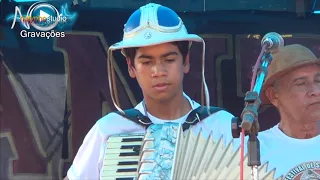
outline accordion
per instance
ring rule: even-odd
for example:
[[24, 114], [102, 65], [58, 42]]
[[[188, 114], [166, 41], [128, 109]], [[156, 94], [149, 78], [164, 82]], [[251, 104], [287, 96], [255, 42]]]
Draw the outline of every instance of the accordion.
[[[101, 175], [101, 179], [106, 180], [162, 180], [185, 179], [197, 180], [200, 179], [240, 179], [240, 149], [234, 152], [233, 142], [225, 146], [221, 137], [219, 141], [215, 142], [211, 134], [208, 138], [204, 138], [201, 129], [198, 134], [193, 132], [192, 127], [184, 132], [180, 124], [170, 123], [156, 124], [149, 126], [144, 134], [139, 133], [125, 134], [118, 134], [109, 137], [105, 151], [104, 160]], [[274, 179], [275, 170], [267, 172], [267, 162], [265, 164], [259, 167], [258, 171], [260, 179]], [[245, 165], [244, 168], [244, 179], [250, 179], [250, 174], [251, 168]], [[247, 155], [244, 162], [247, 163]]]

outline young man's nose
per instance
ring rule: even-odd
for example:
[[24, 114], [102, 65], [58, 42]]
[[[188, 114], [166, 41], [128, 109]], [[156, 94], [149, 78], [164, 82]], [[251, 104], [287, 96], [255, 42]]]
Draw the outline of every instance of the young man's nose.
[[152, 67], [152, 77], [157, 77], [166, 76], [168, 73], [166, 66], [162, 63], [155, 63]]

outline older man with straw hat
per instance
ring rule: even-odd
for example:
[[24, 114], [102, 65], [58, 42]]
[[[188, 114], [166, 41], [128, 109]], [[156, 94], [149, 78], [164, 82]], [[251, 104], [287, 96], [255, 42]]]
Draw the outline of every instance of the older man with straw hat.
[[276, 169], [275, 177], [281, 177], [284, 179], [320, 179], [320, 86], [320, 59], [315, 56], [309, 49], [301, 45], [295, 44], [288, 45], [273, 55], [273, 60], [269, 67], [269, 72], [262, 90], [261, 97], [263, 105], [271, 104], [276, 107], [280, 114], [280, 122], [272, 128], [268, 130], [259, 133], [259, 137], [261, 144], [261, 159], [262, 163], [269, 161], [268, 169]]

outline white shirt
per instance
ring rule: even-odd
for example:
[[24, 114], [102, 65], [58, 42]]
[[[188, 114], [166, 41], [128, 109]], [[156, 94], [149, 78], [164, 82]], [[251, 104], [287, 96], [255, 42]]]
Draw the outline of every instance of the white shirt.
[[[279, 129], [279, 125], [277, 125], [272, 128], [268, 130], [259, 133], [258, 136], [260, 143], [261, 159], [261, 163], [263, 164], [268, 161], [268, 171], [274, 169], [276, 170], [275, 179], [281, 176], [285, 179], [294, 179], [298, 176], [308, 173], [308, 169], [312, 171], [312, 173], [317, 173], [318, 175], [317, 179], [320, 179], [320, 135], [309, 139], [298, 139], [292, 138], [286, 135]], [[306, 179], [313, 179], [309, 177], [306, 177]], [[301, 167], [304, 166], [304, 168]]]
[[[72, 165], [66, 174], [70, 180], [83, 180], [85, 179], [96, 180], [100, 179], [100, 171], [102, 166], [105, 147], [109, 136], [111, 135], [123, 133], [145, 133], [145, 127], [135, 123], [115, 113], [111, 113], [99, 119], [96, 123], [90, 130], [86, 136], [76, 155]], [[223, 136], [224, 143], [227, 144], [232, 140], [231, 125], [231, 120], [233, 115], [225, 111], [220, 111], [211, 115], [194, 126], [190, 127], [196, 132], [202, 129], [204, 138], [208, 137], [212, 130], [214, 140], [219, 140]], [[182, 117], [175, 120], [163, 120], [155, 117], [148, 113], [148, 116], [154, 124], [162, 124], [165, 122], [174, 122], [183, 124], [191, 111]], [[192, 100], [185, 94], [184, 95], [190, 103], [192, 109], [195, 109], [201, 105]], [[135, 108], [144, 114], [144, 108], [141, 101]]]
[[[279, 128], [279, 123], [273, 127], [265, 131], [259, 132], [258, 137], [260, 144], [260, 155], [261, 167], [267, 162], [267, 172], [275, 170], [274, 178], [276, 179], [280, 178], [284, 180], [293, 180], [300, 179], [301, 175], [305, 176], [309, 172], [308, 169], [319, 174], [317, 178], [320, 179], [320, 139], [320, 135], [313, 138], [307, 139], [298, 139], [292, 138], [283, 133]], [[235, 139], [235, 147], [239, 147], [240, 142], [240, 138]], [[245, 155], [247, 152], [247, 144], [248, 136], [246, 136], [245, 141]], [[308, 177], [306, 178], [301, 178], [301, 180], [311, 180], [312, 178]]]

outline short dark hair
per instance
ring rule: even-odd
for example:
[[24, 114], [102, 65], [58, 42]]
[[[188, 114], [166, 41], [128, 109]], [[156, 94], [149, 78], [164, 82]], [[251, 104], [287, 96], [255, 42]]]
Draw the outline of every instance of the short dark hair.
[[[171, 44], [176, 45], [181, 53], [183, 57], [183, 63], [185, 63], [186, 57], [189, 52], [189, 43], [191, 42], [187, 41], [176, 41], [172, 42], [169, 43], [173, 43]], [[139, 49], [139, 47], [135, 47], [131, 48], [126, 48], [123, 50], [126, 57], [130, 59], [132, 65], [134, 66], [134, 57], [135, 59], [137, 49]]]

